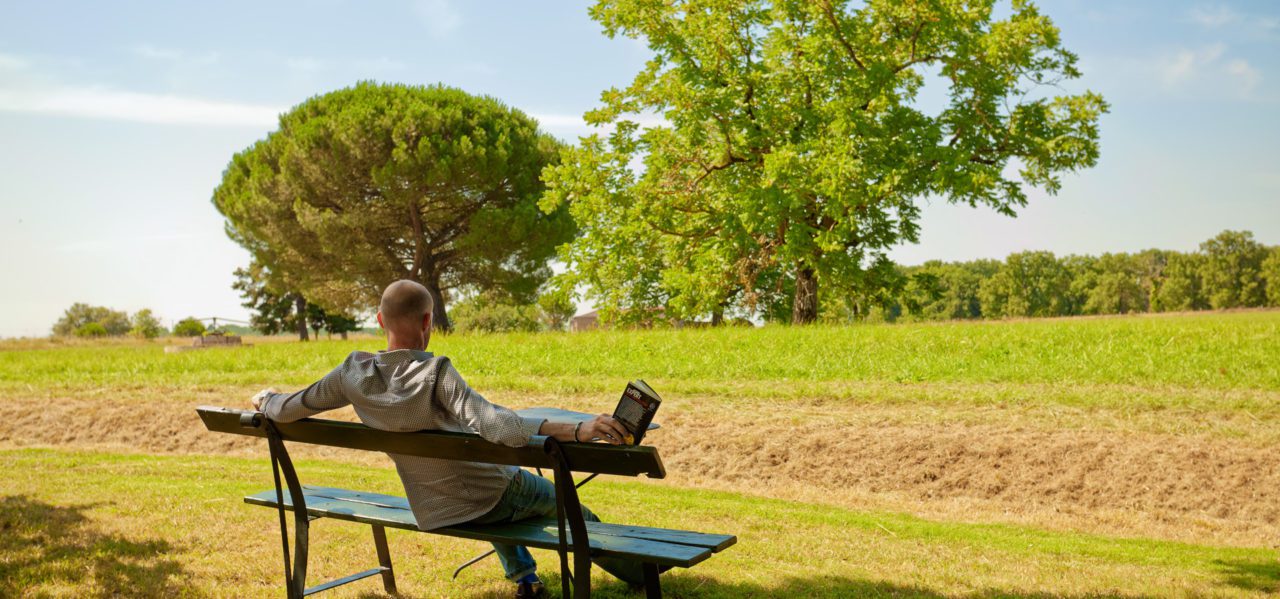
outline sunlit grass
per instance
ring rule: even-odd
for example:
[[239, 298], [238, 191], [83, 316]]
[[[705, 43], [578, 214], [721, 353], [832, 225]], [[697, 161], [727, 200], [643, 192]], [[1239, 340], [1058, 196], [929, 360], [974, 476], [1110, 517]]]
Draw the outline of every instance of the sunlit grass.
[[[679, 570], [664, 580], [671, 597], [798, 596], [856, 597], [867, 596], [939, 597], [970, 593], [1014, 597], [1082, 596], [1245, 596], [1275, 590], [1280, 571], [1276, 551], [1056, 532], [1021, 526], [935, 521], [898, 513], [859, 511], [710, 491], [681, 490], [630, 481], [600, 480], [584, 488], [584, 500], [612, 521], [738, 534], [740, 544], [690, 570]], [[280, 594], [281, 567], [275, 513], [241, 503], [241, 496], [271, 487], [268, 460], [194, 456], [160, 457], [40, 450], [0, 451], [5, 478], [0, 484], [0, 594], [106, 595], [273, 596]], [[492, 559], [469, 570], [455, 583], [447, 579], [453, 566], [485, 549], [480, 543], [392, 530], [389, 540], [404, 596], [505, 596], [510, 592]], [[374, 558], [367, 528], [360, 525], [322, 520], [313, 523], [312, 583], [369, 567]], [[303, 481], [400, 494], [399, 483], [392, 470], [303, 460], [300, 465]], [[628, 596], [622, 586], [597, 570], [596, 586], [601, 597]], [[340, 590], [335, 596], [371, 595], [380, 589], [376, 581], [364, 581]], [[543, 572], [554, 581], [554, 554], [538, 552]]]
[[[691, 393], [732, 387], [734, 394], [767, 397], [783, 394], [822, 392], [847, 382], [920, 383], [1032, 383], [1194, 387], [1218, 389], [1280, 389], [1280, 311], [1159, 316], [839, 327], [782, 327], [590, 332], [579, 334], [519, 334], [438, 336], [430, 349], [449, 356], [470, 381], [487, 389], [560, 390], [567, 392], [614, 391], [622, 382], [639, 376], [662, 388]], [[259, 344], [245, 348], [164, 354], [160, 344], [123, 344], [0, 352], [0, 386], [205, 385], [306, 385], [335, 366], [351, 351], [380, 349], [379, 338]]]

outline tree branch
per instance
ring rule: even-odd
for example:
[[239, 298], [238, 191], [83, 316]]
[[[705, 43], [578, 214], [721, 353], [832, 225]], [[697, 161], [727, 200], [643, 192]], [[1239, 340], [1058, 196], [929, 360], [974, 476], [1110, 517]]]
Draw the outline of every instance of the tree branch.
[[851, 59], [860, 70], [866, 71], [866, 67], [858, 57], [856, 52], [850, 43], [843, 34], [840, 24], [830, 0], [825, 0], [819, 4], [823, 12], [834, 31], [836, 38], [844, 48]]

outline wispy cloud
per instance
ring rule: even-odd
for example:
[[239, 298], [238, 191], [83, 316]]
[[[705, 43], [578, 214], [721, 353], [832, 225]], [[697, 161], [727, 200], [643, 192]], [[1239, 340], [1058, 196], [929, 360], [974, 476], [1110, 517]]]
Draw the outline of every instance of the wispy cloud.
[[[0, 54], [0, 71], [6, 74], [0, 80], [0, 112], [40, 114], [161, 124], [272, 127], [277, 121], [281, 107], [227, 101], [180, 95], [139, 92], [94, 85], [67, 85], [42, 77], [24, 57]], [[168, 60], [177, 56], [144, 44], [134, 50]]]
[[1228, 56], [1228, 47], [1221, 42], [1196, 48], [1184, 48], [1158, 60], [1156, 66], [1160, 81], [1166, 90], [1184, 90], [1197, 88], [1207, 90], [1234, 92], [1238, 97], [1249, 98], [1262, 82], [1262, 73], [1246, 59]]
[[1181, 49], [1172, 56], [1163, 60], [1160, 69], [1161, 78], [1167, 87], [1173, 87], [1194, 78], [1207, 67], [1217, 62], [1224, 53], [1226, 48], [1224, 44], [1219, 43], [1195, 49]]
[[1243, 92], [1247, 94], [1257, 88], [1261, 80], [1261, 73], [1249, 63], [1242, 59], [1237, 59], [1228, 62], [1226, 66], [1227, 72], [1237, 79], [1241, 86]]
[[462, 23], [461, 13], [447, 0], [417, 0], [412, 7], [414, 11], [434, 35], [442, 37], [457, 29]]
[[1208, 6], [1200, 6], [1192, 8], [1187, 14], [1188, 19], [1193, 22], [1202, 26], [1212, 28], [1220, 27], [1240, 20], [1241, 15], [1225, 5], [1212, 5]]
[[100, 87], [53, 87], [7, 88], [0, 82], [0, 111], [140, 122], [144, 123], [212, 126], [238, 126], [273, 127], [281, 110], [277, 107], [180, 96], [123, 91]]

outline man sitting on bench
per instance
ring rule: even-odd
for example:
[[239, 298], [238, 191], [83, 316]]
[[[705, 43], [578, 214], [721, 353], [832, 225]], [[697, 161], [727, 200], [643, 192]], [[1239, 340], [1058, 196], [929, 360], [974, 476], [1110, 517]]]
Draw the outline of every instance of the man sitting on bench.
[[[340, 366], [307, 388], [291, 394], [265, 390], [253, 397], [253, 405], [274, 421], [289, 422], [350, 404], [363, 423], [372, 428], [397, 432], [428, 430], [474, 433], [491, 442], [517, 448], [528, 444], [532, 435], [547, 435], [562, 441], [604, 441], [620, 445], [626, 432], [618, 422], [605, 414], [575, 425], [522, 417], [509, 409], [490, 402], [470, 388], [446, 357], [425, 352], [431, 335], [433, 301], [427, 289], [416, 281], [402, 280], [388, 285], [381, 298], [377, 320], [387, 335], [387, 350], [376, 353], [353, 351]], [[496, 524], [557, 514], [553, 482], [517, 467], [388, 454], [394, 460], [419, 529], [427, 530], [461, 523]], [[507, 578], [517, 583], [516, 597], [539, 597], [543, 592], [534, 561], [526, 547], [494, 543]], [[645, 583], [641, 564], [616, 559], [602, 558], [594, 561], [603, 569], [634, 586]], [[600, 520], [583, 506], [584, 519], [595, 522]]]

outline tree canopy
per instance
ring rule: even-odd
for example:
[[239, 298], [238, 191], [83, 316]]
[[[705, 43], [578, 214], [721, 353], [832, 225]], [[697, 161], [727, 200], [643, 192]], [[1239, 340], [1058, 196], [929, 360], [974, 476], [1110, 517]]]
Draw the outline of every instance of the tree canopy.
[[535, 120], [494, 100], [442, 86], [389, 85], [367, 82], [309, 99], [281, 117], [279, 129], [233, 158], [212, 200], [226, 219], [227, 234], [250, 251], [255, 260], [279, 279], [278, 289], [294, 291], [333, 313], [363, 313], [375, 305], [384, 286], [397, 279], [413, 279], [425, 285], [435, 298], [434, 318], [437, 328], [448, 330], [446, 303], [454, 290], [499, 291], [529, 302], [550, 273], [547, 264], [557, 246], [573, 236], [574, 223], [565, 210], [540, 211], [536, 203], [544, 187], [538, 175], [557, 158], [560, 144], [539, 130]]
[[[117, 336], [126, 334], [132, 328], [127, 312], [77, 302], [65, 310], [64, 314], [52, 327], [53, 334], [63, 336], [75, 334], [83, 336]], [[91, 324], [96, 324], [96, 327], [86, 327]]]
[[[730, 306], [753, 310], [782, 294], [790, 295], [792, 322], [805, 323], [818, 317], [818, 281], [844, 291], [880, 284], [890, 246], [918, 238], [919, 199], [929, 196], [1012, 214], [1027, 202], [1027, 187], [1058, 191], [1062, 174], [1095, 165], [1099, 155], [1098, 119], [1108, 108], [1099, 94], [1045, 95], [1061, 82], [1079, 77], [1076, 56], [1061, 46], [1057, 27], [1030, 2], [1015, 0], [1010, 15], [997, 19], [991, 14], [994, 0], [913, 2], [812, 0], [734, 1], [600, 0], [590, 11], [608, 35], [643, 39], [655, 55], [628, 86], [603, 92], [603, 106], [587, 115], [589, 122], [615, 126], [611, 134], [586, 136], [547, 172], [546, 210], [569, 206], [583, 233], [561, 253], [570, 270], [566, 284], [581, 284], [607, 315], [639, 314], [658, 305], [677, 318], [719, 313]], [[919, 94], [930, 79], [946, 94], [941, 109], [926, 111]], [[640, 117], [657, 114], [664, 123], [641, 130]]]
[[193, 317], [187, 317], [175, 323], [172, 332], [174, 336], [185, 337], [197, 337], [203, 335], [207, 330], [204, 324], [199, 320]]
[[[1108, 253], [1097, 257], [1074, 255], [1060, 257], [1045, 251], [1028, 251], [1011, 254], [1003, 261], [983, 260], [947, 263], [934, 260], [919, 266], [896, 267], [880, 292], [870, 298], [857, 294], [841, 298], [847, 309], [824, 310], [823, 320], [838, 322], [869, 319], [877, 321], [1071, 316], [1075, 315], [1183, 311], [1217, 308], [1254, 308], [1280, 304], [1280, 246], [1268, 247], [1254, 240], [1251, 232], [1227, 230], [1201, 244], [1196, 253], [1151, 249], [1135, 253]], [[838, 307], [841, 302], [827, 302]]]

